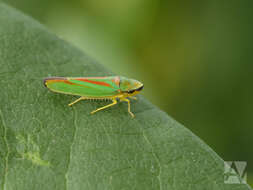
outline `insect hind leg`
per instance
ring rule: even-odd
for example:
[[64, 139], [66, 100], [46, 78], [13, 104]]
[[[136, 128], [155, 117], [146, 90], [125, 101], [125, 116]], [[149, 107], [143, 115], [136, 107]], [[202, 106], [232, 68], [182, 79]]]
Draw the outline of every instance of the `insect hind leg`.
[[81, 97], [79, 98], [73, 102], [69, 104], [68, 105], [68, 106], [72, 106], [74, 104], [80, 101], [81, 100], [87, 99], [85, 97]]
[[101, 110], [105, 109], [114, 105], [117, 104], [117, 100], [116, 99], [112, 99], [113, 102], [112, 103], [97, 109], [91, 112], [91, 114], [93, 114]]

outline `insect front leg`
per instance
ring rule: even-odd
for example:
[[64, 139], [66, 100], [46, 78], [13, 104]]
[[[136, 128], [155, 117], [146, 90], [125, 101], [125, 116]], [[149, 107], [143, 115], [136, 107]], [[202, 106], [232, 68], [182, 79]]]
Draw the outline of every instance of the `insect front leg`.
[[74, 104], [80, 101], [81, 100], [87, 99], [85, 97], [81, 97], [79, 98], [73, 102], [69, 104], [68, 105], [68, 106], [72, 106]]
[[116, 99], [112, 99], [113, 103], [107, 105], [97, 109], [91, 112], [91, 114], [94, 114], [96, 112], [104, 109], [114, 105], [117, 104], [117, 100]]
[[135, 116], [130, 110], [130, 100], [126, 98], [122, 98], [121, 100], [120, 98], [120, 101], [124, 101], [128, 103], [128, 110], [129, 114], [133, 117], [135, 117]]
[[128, 97], [135, 100], [137, 100], [137, 97], [132, 96]]

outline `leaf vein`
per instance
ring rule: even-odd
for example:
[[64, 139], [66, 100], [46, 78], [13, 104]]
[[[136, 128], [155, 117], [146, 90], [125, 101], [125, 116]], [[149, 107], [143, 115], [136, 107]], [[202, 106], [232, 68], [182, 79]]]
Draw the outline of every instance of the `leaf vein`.
[[8, 167], [8, 162], [10, 149], [9, 146], [7, 139], [7, 129], [3, 116], [3, 114], [0, 108], [0, 117], [2, 121], [4, 132], [4, 142], [7, 148], [7, 152], [5, 158], [5, 165], [3, 178], [2, 189], [4, 190], [6, 186], [6, 182]]
[[151, 149], [151, 152], [157, 163], [159, 167], [159, 172], [157, 176], [159, 183], [160, 188], [158, 189], [162, 190], [162, 186], [161, 175], [161, 171], [162, 169], [160, 161], [158, 157], [154, 151], [153, 145], [151, 143], [145, 134], [143, 129], [142, 128], [143, 134], [143, 136], [146, 142], [150, 145]]
[[74, 133], [71, 145], [70, 146], [69, 155], [69, 159], [67, 165], [67, 169], [65, 175], [65, 186], [66, 190], [69, 188], [67, 188], [68, 180], [68, 176], [69, 168], [71, 161], [72, 153], [71, 155], [73, 147], [76, 137], [77, 125], [77, 112], [75, 108], [73, 108], [74, 110]]

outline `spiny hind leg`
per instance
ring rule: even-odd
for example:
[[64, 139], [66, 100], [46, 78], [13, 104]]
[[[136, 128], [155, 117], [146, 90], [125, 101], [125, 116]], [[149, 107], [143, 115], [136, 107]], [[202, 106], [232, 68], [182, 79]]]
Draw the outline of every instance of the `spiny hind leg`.
[[91, 112], [91, 114], [94, 114], [96, 112], [104, 109], [112, 106], [116, 104], [117, 104], [117, 100], [116, 99], [112, 99], [113, 102], [112, 103], [97, 109]]
[[72, 106], [74, 104], [80, 101], [81, 100], [87, 99], [85, 97], [81, 97], [79, 98], [73, 102], [69, 104], [68, 105], [68, 106]]
[[129, 114], [133, 117], [135, 117], [135, 116], [130, 110], [130, 100], [126, 98], [122, 98], [124, 99], [120, 99], [120, 101], [124, 101], [128, 103], [128, 110]]

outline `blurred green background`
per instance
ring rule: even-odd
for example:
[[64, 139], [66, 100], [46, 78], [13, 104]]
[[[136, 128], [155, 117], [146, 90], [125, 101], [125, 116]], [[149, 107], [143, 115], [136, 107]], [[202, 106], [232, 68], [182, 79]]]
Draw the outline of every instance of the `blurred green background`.
[[253, 0], [197, 0], [193, 1], [183, 0], [179, 1], [173, 0], [74, 0], [5, 0], [6, 3], [11, 5], [40, 21], [60, 37], [75, 44], [98, 61], [119, 75], [131, 77], [142, 81], [145, 85], [143, 93], [145, 97], [191, 130], [215, 150], [224, 160], [233, 161], [241, 160], [247, 162], [248, 183], [253, 185], [253, 150], [251, 146], [253, 142], [253, 118], [252, 113], [253, 103], [252, 99], [253, 91], [252, 83], [253, 79], [253, 57], [252, 53], [253, 33]]

